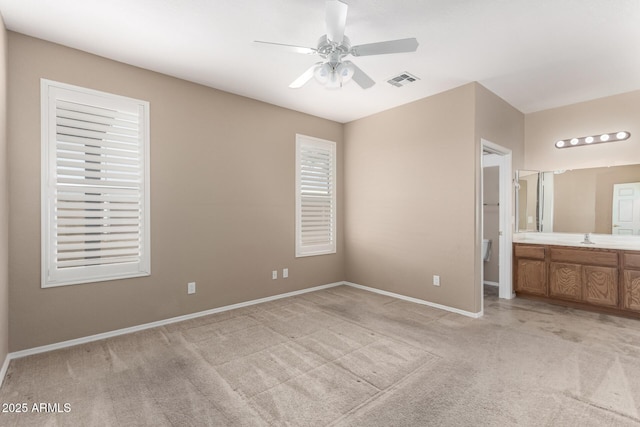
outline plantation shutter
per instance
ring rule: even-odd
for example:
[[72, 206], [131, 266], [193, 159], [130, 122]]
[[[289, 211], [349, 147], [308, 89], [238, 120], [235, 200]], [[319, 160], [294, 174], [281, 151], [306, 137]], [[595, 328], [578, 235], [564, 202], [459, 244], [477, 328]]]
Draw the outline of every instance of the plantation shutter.
[[336, 253], [336, 176], [335, 143], [301, 135], [297, 135], [296, 147], [297, 158], [297, 229], [296, 256], [305, 256]]
[[43, 80], [43, 163], [43, 208], [43, 264], [43, 287], [73, 284], [140, 276], [150, 274], [149, 262], [148, 161], [148, 103]]

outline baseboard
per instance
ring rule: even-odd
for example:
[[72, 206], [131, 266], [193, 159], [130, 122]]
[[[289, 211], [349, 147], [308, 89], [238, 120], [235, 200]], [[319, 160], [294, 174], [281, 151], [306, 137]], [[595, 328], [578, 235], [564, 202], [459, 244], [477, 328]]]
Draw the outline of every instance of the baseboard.
[[2, 366], [0, 370], [0, 387], [1, 387], [5, 378], [9, 365], [11, 359], [10, 354], [10, 353], [6, 355], [6, 356]]
[[403, 295], [344, 281], [318, 286], [239, 303], [157, 321], [98, 334], [18, 351], [7, 354], [0, 373], [0, 386], [1, 386], [11, 360], [42, 353], [56, 350], [136, 332], [200, 317], [271, 301], [326, 289], [338, 286], [345, 285], [363, 290], [380, 294], [415, 303], [429, 306], [473, 318], [481, 317], [482, 313], [474, 313], [443, 305]]
[[482, 317], [482, 312], [475, 313], [462, 310], [456, 308], [435, 303], [428, 301], [406, 296], [399, 294], [365, 286], [349, 282], [344, 282], [344, 284], [355, 288], [388, 296], [415, 303], [429, 306], [473, 318], [478, 318]]
[[180, 316], [135, 326], [70, 340], [9, 353], [5, 362], [0, 380], [0, 385], [7, 367], [8, 367], [8, 361], [32, 355], [74, 346], [82, 344], [127, 334], [196, 318], [262, 303], [303, 294], [329, 288], [344, 285], [343, 281], [329, 284], [281, 294], [212, 309]]
[[492, 286], [497, 287], [499, 287], [499, 283], [498, 282], [488, 281], [483, 281], [484, 285]]

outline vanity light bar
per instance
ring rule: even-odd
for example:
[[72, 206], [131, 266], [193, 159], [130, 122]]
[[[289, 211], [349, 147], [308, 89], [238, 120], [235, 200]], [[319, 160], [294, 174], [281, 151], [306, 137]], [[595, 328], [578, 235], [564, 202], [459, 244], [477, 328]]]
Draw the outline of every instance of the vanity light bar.
[[599, 135], [568, 139], [564, 140], [560, 140], [555, 143], [556, 148], [569, 148], [578, 146], [589, 145], [608, 142], [614, 142], [626, 140], [630, 137], [630, 133], [625, 131], [619, 131], [621, 132], [607, 133]]

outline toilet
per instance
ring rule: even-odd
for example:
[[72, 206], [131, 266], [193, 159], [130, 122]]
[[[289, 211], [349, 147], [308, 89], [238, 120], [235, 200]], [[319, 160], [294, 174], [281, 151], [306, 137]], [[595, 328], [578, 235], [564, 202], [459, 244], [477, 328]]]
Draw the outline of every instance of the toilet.
[[492, 241], [489, 239], [483, 239], [482, 248], [482, 257], [484, 261], [489, 261], [491, 256], [491, 251]]

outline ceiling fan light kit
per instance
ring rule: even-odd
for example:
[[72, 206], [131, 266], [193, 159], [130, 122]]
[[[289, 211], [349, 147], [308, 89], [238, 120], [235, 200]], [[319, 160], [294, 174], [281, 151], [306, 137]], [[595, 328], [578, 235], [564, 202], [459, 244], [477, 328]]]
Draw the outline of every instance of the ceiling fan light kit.
[[417, 51], [418, 43], [415, 38], [409, 38], [352, 46], [348, 37], [344, 35], [348, 5], [339, 0], [326, 0], [326, 34], [320, 37], [316, 48], [305, 47], [260, 41], [256, 43], [268, 44], [283, 47], [299, 53], [316, 54], [321, 57], [322, 61], [315, 63], [288, 86], [292, 89], [301, 88], [313, 78], [328, 89], [338, 89], [351, 80], [355, 81], [361, 88], [366, 89], [374, 85], [374, 80], [352, 62], [344, 59], [348, 54], [356, 57]]

